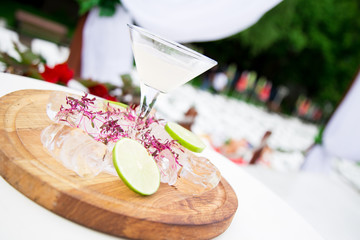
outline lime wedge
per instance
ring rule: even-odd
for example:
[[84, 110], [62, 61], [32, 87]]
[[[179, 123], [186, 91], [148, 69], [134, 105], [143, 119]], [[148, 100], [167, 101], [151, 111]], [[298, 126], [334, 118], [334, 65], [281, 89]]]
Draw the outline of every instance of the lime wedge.
[[190, 150], [194, 152], [202, 152], [203, 150], [206, 146], [202, 141], [200, 138], [190, 131], [176, 123], [172, 122], [168, 122], [165, 127], [165, 129], [168, 133], [173, 139], [178, 141], [181, 145]]
[[118, 107], [120, 106], [122, 108], [126, 108], [129, 106], [123, 103], [114, 101], [106, 100], [108, 102], [112, 105], [114, 105]]
[[132, 190], [142, 195], [150, 195], [156, 192], [159, 187], [160, 183], [160, 174], [156, 163], [151, 155], [147, 151], [143, 145], [134, 140], [127, 138], [123, 138], [116, 143], [113, 149], [113, 160], [114, 166], [119, 176], [128, 187]]

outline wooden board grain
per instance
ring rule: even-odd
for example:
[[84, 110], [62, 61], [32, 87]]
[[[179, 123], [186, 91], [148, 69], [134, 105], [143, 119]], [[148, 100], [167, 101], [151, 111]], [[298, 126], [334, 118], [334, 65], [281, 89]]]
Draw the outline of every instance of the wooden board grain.
[[157, 192], [153, 195], [144, 197], [137, 194], [128, 189], [118, 177], [103, 173], [93, 178], [81, 178], [51, 157], [43, 147], [40, 141], [40, 132], [51, 123], [46, 114], [46, 105], [50, 91], [36, 90], [22, 90], [3, 96], [0, 100], [0, 174], [10, 184], [32, 200], [51, 211], [70, 220], [90, 228], [116, 236], [138, 239], [208, 239], [217, 236], [225, 231], [230, 224], [237, 208], [237, 196], [223, 177], [217, 187], [199, 196], [186, 195], [180, 192], [166, 184], [162, 184]]

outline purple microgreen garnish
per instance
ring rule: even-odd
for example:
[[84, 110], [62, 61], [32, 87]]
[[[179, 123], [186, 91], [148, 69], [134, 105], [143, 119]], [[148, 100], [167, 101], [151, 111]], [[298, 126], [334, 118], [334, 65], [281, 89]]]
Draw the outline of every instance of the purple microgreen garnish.
[[131, 105], [123, 110], [119, 108], [113, 107], [108, 103], [104, 104], [101, 111], [96, 105], [96, 98], [89, 98], [87, 92], [79, 99], [68, 96], [66, 98], [66, 106], [61, 106], [60, 110], [57, 114], [58, 121], [63, 122], [73, 127], [80, 128], [96, 140], [105, 144], [112, 142], [114, 143], [123, 138], [131, 138], [141, 143], [155, 159], [163, 151], [167, 149], [172, 153], [177, 164], [181, 166], [182, 165], [178, 162], [179, 156], [175, 151], [175, 149], [179, 148], [179, 143], [174, 140], [163, 140], [155, 137], [152, 133], [152, 125], [157, 124], [163, 126], [162, 121], [150, 115], [145, 119], [138, 119], [138, 115], [136, 113], [136, 105]]

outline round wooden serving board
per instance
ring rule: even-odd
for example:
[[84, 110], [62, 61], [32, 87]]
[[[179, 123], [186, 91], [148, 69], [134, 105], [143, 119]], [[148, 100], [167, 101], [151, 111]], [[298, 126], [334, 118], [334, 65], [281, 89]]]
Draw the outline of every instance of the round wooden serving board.
[[13, 186], [29, 198], [49, 210], [65, 218], [90, 228], [116, 236], [138, 239], [206, 239], [215, 237], [224, 232], [230, 224], [237, 208], [237, 197], [229, 184], [223, 178], [217, 187], [199, 196], [185, 195], [166, 184], [162, 184], [157, 192], [153, 195], [144, 197], [137, 194], [128, 189], [118, 177], [103, 173], [93, 178], [81, 178], [51, 157], [43, 147], [40, 141], [40, 132], [51, 123], [46, 114], [46, 105], [50, 91], [36, 90], [22, 90], [3, 96], [0, 100], [0, 175]]

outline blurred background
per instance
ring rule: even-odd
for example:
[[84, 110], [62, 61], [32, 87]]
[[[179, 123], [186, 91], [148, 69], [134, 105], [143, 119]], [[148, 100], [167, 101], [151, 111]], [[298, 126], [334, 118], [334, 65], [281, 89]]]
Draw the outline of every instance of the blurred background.
[[[359, 126], [350, 124], [355, 136], [344, 135], [340, 137], [331, 130], [347, 124], [341, 118], [357, 120], [358, 102], [346, 97], [357, 81], [360, 67], [360, 35], [359, 0], [334, 1], [287, 0], [277, 1], [259, 13], [253, 11], [259, 17], [225, 36], [212, 35], [201, 39], [181, 38], [175, 39], [217, 61], [218, 65], [180, 88], [159, 98], [156, 107], [159, 117], [178, 122], [202, 137], [214, 149], [257, 178], [279, 195], [301, 214], [327, 239], [358, 239], [360, 233], [355, 223], [360, 220], [360, 179], [359, 152], [349, 156], [330, 150], [330, 139], [339, 139], [331, 142], [336, 147], [340, 141], [355, 149], [360, 149], [356, 141]], [[93, 31], [99, 22], [116, 32], [107, 21], [122, 14], [119, 21], [128, 21], [160, 32], [137, 15], [137, 9], [129, 1], [107, 0], [65, 0], [61, 1], [41, 0], [30, 1], [22, 0], [3, 0], [0, 9], [0, 71], [27, 76], [83, 90], [105, 98], [130, 104], [139, 102], [139, 82], [131, 53], [127, 31], [122, 50], [117, 48], [123, 43], [119, 40], [113, 47], [108, 41], [112, 36]], [[335, 114], [345, 99], [352, 103], [351, 114]], [[215, 24], [223, 17], [220, 12], [214, 12], [209, 24]], [[235, 7], [233, 11], [245, 20], [249, 16]], [[338, 208], [337, 202], [343, 206], [325, 218], [328, 208]], [[88, 61], [98, 55], [103, 63]], [[228, 22], [228, 26], [240, 24], [233, 20]], [[163, 30], [162, 34], [169, 36], [174, 33]], [[328, 228], [342, 229], [335, 233]], [[88, 49], [100, 49], [91, 53]], [[114, 62], [123, 64], [118, 68]], [[310, 157], [312, 150], [318, 152]], [[102, 50], [105, 44], [109, 48]]]

